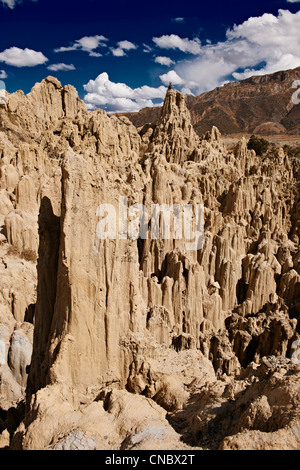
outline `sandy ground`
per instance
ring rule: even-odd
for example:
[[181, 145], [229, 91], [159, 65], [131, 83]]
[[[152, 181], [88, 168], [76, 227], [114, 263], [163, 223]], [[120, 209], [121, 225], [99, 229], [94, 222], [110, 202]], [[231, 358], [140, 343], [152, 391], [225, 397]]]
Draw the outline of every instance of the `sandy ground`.
[[[293, 135], [283, 134], [276, 135], [260, 135], [257, 137], [263, 138], [275, 144], [276, 146], [281, 147], [285, 145], [296, 146], [300, 146], [300, 135], [298, 134]], [[224, 135], [222, 138], [228, 150], [233, 150], [237, 142], [244, 136], [248, 140], [251, 136], [251, 134], [247, 134], [239, 133], [239, 134]]]

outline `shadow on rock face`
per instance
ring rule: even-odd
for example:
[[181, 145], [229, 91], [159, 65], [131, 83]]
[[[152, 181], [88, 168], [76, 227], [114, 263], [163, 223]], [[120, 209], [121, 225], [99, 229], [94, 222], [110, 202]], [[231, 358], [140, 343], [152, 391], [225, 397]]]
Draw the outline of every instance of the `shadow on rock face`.
[[46, 358], [48, 342], [54, 310], [56, 297], [57, 278], [60, 238], [60, 218], [54, 214], [51, 202], [48, 197], [43, 197], [41, 202], [38, 220], [39, 234], [39, 246], [37, 268], [38, 279], [37, 292], [37, 302], [35, 308], [35, 323], [33, 349], [32, 362], [28, 382], [28, 390], [35, 391], [44, 386], [46, 381], [47, 367]]

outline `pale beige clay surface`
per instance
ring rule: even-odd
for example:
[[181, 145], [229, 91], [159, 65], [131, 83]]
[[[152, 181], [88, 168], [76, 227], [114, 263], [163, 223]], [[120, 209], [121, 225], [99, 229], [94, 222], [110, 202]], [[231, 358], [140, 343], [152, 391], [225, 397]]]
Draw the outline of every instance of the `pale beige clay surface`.
[[[173, 89], [168, 91], [158, 124], [137, 129], [126, 117], [108, 116], [102, 109], [88, 112], [72, 86], [63, 87], [54, 77], [47, 77], [26, 96], [20, 91], [8, 96], [0, 111], [0, 226], [0, 448], [18, 449], [300, 449], [300, 371], [292, 345], [299, 338], [300, 286], [298, 162], [290, 160], [280, 149], [278, 157], [264, 161], [248, 148], [244, 137], [228, 150], [216, 126], [201, 139], [194, 131], [184, 97]], [[205, 204], [204, 244], [200, 250], [187, 250], [185, 239], [101, 240], [96, 236], [98, 205], [106, 203], [118, 206], [119, 196], [127, 196], [129, 204], [142, 203], [150, 210], [152, 204]]]

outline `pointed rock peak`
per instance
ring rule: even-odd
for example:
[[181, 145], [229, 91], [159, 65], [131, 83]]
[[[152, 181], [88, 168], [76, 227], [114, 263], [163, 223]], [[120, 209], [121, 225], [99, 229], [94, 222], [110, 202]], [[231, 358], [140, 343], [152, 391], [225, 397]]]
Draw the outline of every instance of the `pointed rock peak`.
[[247, 141], [244, 135], [236, 144], [235, 146], [234, 153], [236, 157], [240, 157], [242, 155], [246, 154], [248, 149], [247, 146]]
[[154, 130], [152, 144], [156, 151], [165, 156], [166, 160], [170, 162], [179, 163], [190, 159], [199, 143], [199, 138], [195, 132], [191, 121], [191, 117], [185, 101], [185, 96], [178, 91], [174, 90], [170, 84], [166, 94], [160, 118], [158, 124]]
[[160, 118], [160, 121], [166, 118], [170, 118], [171, 116], [178, 117], [183, 116], [181, 117], [188, 117], [190, 121], [190, 114], [186, 105], [185, 99], [184, 95], [177, 91], [172, 88], [171, 82], [167, 91], [162, 110]]
[[221, 134], [219, 130], [216, 126], [213, 126], [211, 132], [211, 139], [215, 141], [220, 141], [221, 139]]
[[212, 127], [211, 131], [206, 132], [206, 133], [203, 137], [203, 139], [210, 142], [214, 142], [221, 143], [221, 134], [219, 130], [216, 126], [212, 126]]

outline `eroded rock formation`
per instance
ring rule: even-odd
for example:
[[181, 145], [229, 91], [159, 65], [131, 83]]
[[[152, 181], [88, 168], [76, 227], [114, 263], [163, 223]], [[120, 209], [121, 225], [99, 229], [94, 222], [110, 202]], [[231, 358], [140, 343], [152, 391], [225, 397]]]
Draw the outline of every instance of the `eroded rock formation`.
[[[210, 130], [213, 126], [217, 126], [223, 135], [241, 133], [268, 135], [281, 134], [299, 134], [300, 128], [300, 109], [293, 95], [297, 93], [295, 86], [300, 77], [300, 67], [260, 76], [255, 76], [242, 80], [228, 83], [198, 96], [186, 95], [186, 103], [191, 116], [191, 120], [195, 130], [199, 136]], [[158, 125], [161, 109], [156, 107], [142, 109], [138, 112], [119, 114], [127, 116], [138, 128], [150, 122]]]
[[[293, 164], [281, 149], [276, 157], [264, 161], [247, 148], [246, 139], [241, 139], [233, 153], [227, 152], [216, 126], [200, 138], [194, 131], [184, 97], [175, 90], [168, 90], [158, 125], [145, 125], [139, 132], [126, 117], [108, 116], [102, 109], [88, 112], [72, 86], [63, 87], [54, 77], [48, 77], [25, 97], [20, 91], [8, 96], [0, 111], [1, 126], [0, 137], [1, 288], [0, 319], [0, 418], [1, 443], [13, 449], [92, 449], [277, 448], [284, 447], [299, 448], [299, 369], [295, 345], [299, 337], [300, 289], [299, 278], [299, 193]], [[140, 220], [148, 236], [141, 236], [132, 222], [141, 203], [150, 216], [153, 205], [204, 207], [204, 232], [202, 245], [193, 245], [185, 232], [180, 238], [171, 222], [169, 237], [151, 237], [147, 220]], [[99, 238], [100, 207], [105, 204], [116, 209], [116, 237]], [[119, 228], [124, 203], [129, 207], [127, 234]]]

